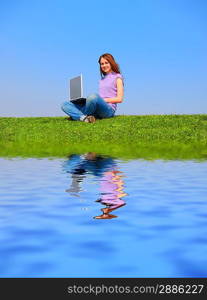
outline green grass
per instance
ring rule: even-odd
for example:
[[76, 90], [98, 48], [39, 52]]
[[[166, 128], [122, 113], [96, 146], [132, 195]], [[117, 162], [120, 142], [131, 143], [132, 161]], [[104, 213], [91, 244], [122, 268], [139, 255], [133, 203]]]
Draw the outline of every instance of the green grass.
[[0, 156], [59, 157], [74, 153], [81, 153], [91, 151], [124, 158], [147, 158], [152, 159], [156, 158], [183, 159], [199, 159], [207, 157], [207, 115], [148, 115], [146, 116], [118, 116], [108, 119], [99, 120], [95, 123], [89, 123], [70, 121], [66, 120], [65, 117], [44, 117], [22, 118], [0, 118]]

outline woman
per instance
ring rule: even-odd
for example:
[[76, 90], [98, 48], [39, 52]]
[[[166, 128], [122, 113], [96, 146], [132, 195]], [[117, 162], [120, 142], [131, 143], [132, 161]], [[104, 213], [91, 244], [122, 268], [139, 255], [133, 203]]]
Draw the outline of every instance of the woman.
[[101, 55], [98, 61], [100, 66], [101, 79], [99, 82], [99, 94], [93, 94], [86, 98], [86, 104], [75, 104], [68, 101], [64, 102], [61, 108], [71, 119], [76, 120], [92, 123], [96, 121], [96, 119], [109, 118], [114, 116], [117, 107], [117, 103], [121, 103], [123, 100], [124, 89], [123, 86], [123, 78], [120, 72], [119, 67], [114, 58], [111, 54], [107, 53]]

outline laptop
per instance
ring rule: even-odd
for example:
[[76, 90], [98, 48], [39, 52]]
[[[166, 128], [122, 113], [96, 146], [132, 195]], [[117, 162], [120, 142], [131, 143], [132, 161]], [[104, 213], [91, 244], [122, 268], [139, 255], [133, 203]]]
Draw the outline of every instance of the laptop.
[[70, 101], [74, 103], [81, 104], [85, 104], [87, 98], [83, 97], [83, 85], [82, 74], [78, 76], [70, 79]]

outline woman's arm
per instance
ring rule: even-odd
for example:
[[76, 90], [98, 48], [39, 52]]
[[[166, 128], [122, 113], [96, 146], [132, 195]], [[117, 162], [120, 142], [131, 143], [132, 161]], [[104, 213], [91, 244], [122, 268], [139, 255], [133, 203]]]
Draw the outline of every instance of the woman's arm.
[[123, 86], [123, 82], [121, 78], [117, 78], [117, 97], [113, 98], [104, 98], [105, 101], [109, 103], [121, 103], [123, 100], [124, 90]]

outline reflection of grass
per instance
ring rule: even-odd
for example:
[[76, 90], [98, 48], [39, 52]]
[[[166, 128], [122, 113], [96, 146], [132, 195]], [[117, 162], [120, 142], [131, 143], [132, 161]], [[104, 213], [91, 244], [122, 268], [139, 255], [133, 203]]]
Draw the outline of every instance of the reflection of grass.
[[29, 157], [63, 156], [73, 153], [81, 153], [91, 151], [109, 155], [130, 158], [140, 157], [147, 158], [188, 159], [194, 159], [204, 158], [207, 154], [206, 146], [207, 144], [207, 115], [155, 115], [151, 116], [119, 116], [109, 119], [99, 120], [95, 123], [91, 124], [81, 122], [69, 121], [62, 117], [22, 118], [0, 118], [0, 156], [31, 156]]

